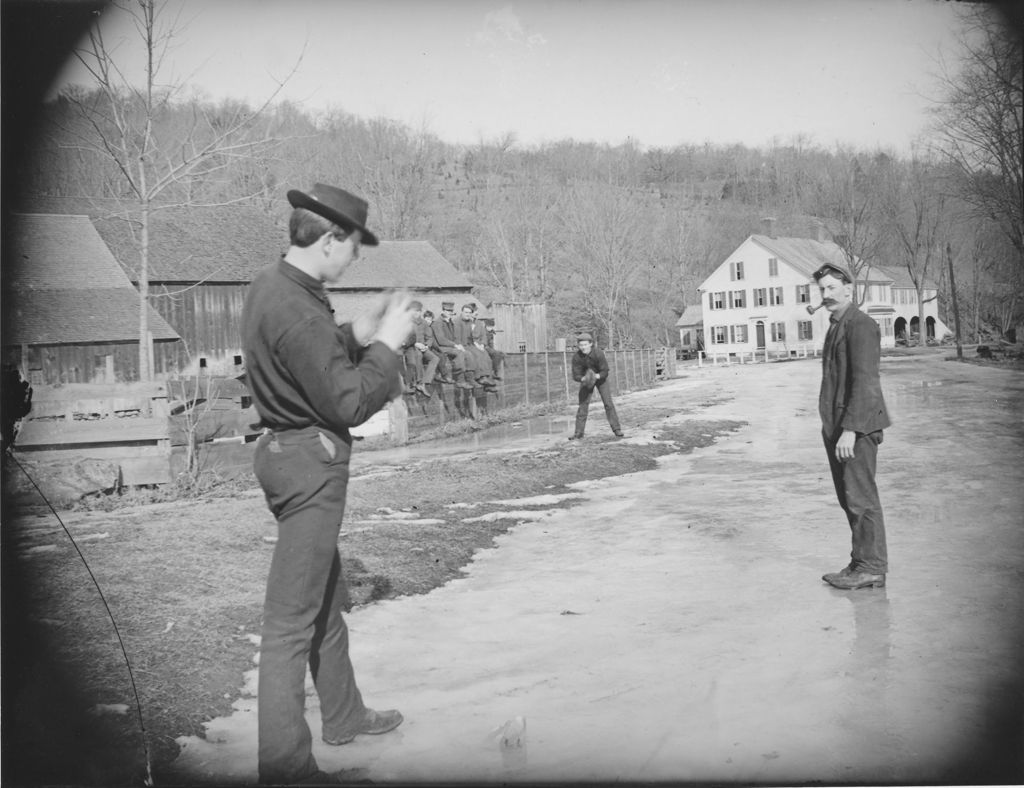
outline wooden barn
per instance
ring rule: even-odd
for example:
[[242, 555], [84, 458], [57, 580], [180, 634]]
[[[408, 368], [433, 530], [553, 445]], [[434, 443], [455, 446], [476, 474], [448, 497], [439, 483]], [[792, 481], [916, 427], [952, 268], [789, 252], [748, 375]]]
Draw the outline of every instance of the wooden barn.
[[[248, 285], [257, 270], [276, 261], [287, 249], [287, 203], [282, 200], [272, 210], [238, 205], [198, 208], [180, 207], [155, 209], [150, 216], [149, 280], [151, 305], [182, 338], [176, 346], [158, 346], [154, 352], [156, 378], [206, 373], [233, 376], [242, 370], [241, 314]], [[442, 301], [454, 301], [457, 308], [473, 299], [473, 285], [427, 241], [382, 241], [378, 247], [365, 247], [338, 287], [327, 288], [334, 309], [343, 315], [355, 317], [386, 289], [407, 289], [437, 315]], [[63, 198], [36, 201], [41, 209], [65, 210], [72, 205], [91, 215], [97, 231], [134, 283], [138, 281], [139, 250], [137, 238], [138, 227], [116, 202]]]
[[[139, 336], [139, 294], [86, 215], [14, 214], [5, 230], [3, 335], [4, 362], [16, 365], [33, 385], [124, 382], [138, 380]], [[147, 321], [157, 354], [172, 354], [181, 343], [177, 332], [151, 307]]]

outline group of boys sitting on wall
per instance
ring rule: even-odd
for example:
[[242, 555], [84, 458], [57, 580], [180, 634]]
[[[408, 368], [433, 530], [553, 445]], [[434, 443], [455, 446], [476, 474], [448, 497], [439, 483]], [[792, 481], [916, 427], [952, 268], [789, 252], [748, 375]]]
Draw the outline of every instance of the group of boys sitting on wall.
[[404, 369], [403, 373], [404, 393], [431, 396], [428, 386], [435, 382], [452, 384], [458, 388], [468, 390], [480, 387], [489, 392], [496, 391], [505, 354], [493, 348], [494, 328], [478, 317], [476, 303], [467, 303], [461, 309], [460, 319], [455, 319], [454, 302], [443, 302], [440, 319], [436, 319], [431, 310], [423, 311], [422, 302], [414, 301], [411, 306], [414, 316], [414, 328], [403, 345]]

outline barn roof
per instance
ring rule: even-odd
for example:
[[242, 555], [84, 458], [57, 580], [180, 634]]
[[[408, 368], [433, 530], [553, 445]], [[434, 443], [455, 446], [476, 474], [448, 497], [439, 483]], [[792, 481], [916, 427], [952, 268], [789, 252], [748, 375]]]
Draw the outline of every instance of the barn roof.
[[[137, 341], [139, 334], [139, 299], [137, 290], [128, 288], [56, 289], [19, 291], [15, 293], [5, 316], [4, 345], [35, 344], [88, 344], [100, 342], [114, 342]], [[150, 306], [148, 324], [155, 340], [177, 340], [179, 336], [154, 309]]]
[[[29, 344], [82, 343], [138, 340], [139, 294], [102, 240], [87, 216], [62, 215], [12, 214], [6, 232], [10, 257], [4, 264], [4, 285], [9, 294], [8, 307], [4, 315], [4, 345]], [[178, 335], [151, 306], [148, 318], [149, 328], [156, 340], [179, 339]]]
[[[209, 207], [157, 207], [150, 215], [149, 279], [151, 283], [249, 283], [259, 270], [288, 249], [286, 213], [272, 206], [265, 209], [238, 204]], [[457, 290], [473, 288], [473, 284], [449, 262], [427, 241], [382, 241], [378, 247], [362, 247], [360, 258], [349, 268], [342, 281], [342, 289], [375, 289], [402, 288]], [[72, 208], [89, 215], [103, 240], [133, 280], [137, 280], [139, 252], [134, 235], [138, 228], [118, 202], [77, 198], [35, 198], [31, 204], [38, 210], [67, 210]]]
[[328, 288], [333, 290], [406, 288], [448, 290], [470, 290], [474, 285], [439, 253], [429, 241], [382, 241], [378, 247], [362, 247], [359, 259], [353, 263], [343, 276], [339, 286]]

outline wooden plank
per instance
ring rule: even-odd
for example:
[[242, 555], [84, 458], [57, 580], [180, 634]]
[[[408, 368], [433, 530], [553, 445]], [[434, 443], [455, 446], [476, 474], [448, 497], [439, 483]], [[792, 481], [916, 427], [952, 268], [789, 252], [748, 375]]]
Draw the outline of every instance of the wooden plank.
[[15, 443], [19, 449], [30, 450], [34, 447], [49, 446], [72, 446], [76, 444], [113, 444], [133, 442], [148, 442], [154, 444], [169, 437], [168, 419], [164, 418], [142, 418], [120, 419], [115, 418], [86, 421], [51, 421], [29, 420], [23, 422]]
[[[196, 438], [200, 443], [217, 438], [256, 435], [262, 430], [257, 425], [260, 417], [253, 406], [245, 409], [225, 410], [213, 410], [203, 415], [196, 429]], [[186, 444], [186, 424], [183, 416], [172, 416], [169, 420], [169, 437], [172, 445], [178, 446]]]

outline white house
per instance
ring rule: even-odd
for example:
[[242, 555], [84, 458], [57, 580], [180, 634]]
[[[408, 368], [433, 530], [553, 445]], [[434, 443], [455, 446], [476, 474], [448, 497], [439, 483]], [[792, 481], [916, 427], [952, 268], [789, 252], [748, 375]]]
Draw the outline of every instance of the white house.
[[[820, 305], [820, 296], [812, 274], [826, 262], [844, 262], [843, 252], [833, 241], [751, 234], [700, 286], [705, 347], [709, 355], [723, 355], [767, 351], [772, 354], [786, 353], [792, 355], [821, 350], [828, 325], [828, 311], [820, 308], [811, 315], [808, 308]], [[897, 338], [909, 327], [915, 332], [918, 322], [916, 293], [907, 274], [879, 266], [872, 266], [860, 275], [857, 294], [865, 296], [860, 308], [876, 320], [880, 327], [882, 347], [893, 347]], [[943, 338], [949, 331], [938, 317], [936, 299], [934, 286], [925, 289], [925, 314], [929, 337]]]

